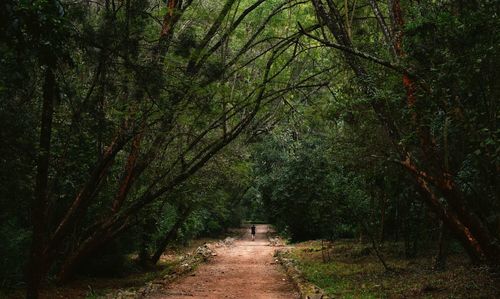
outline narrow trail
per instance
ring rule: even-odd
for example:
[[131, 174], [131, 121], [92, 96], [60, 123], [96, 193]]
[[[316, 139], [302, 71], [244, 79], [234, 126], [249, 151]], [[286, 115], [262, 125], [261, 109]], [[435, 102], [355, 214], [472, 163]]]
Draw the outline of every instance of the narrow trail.
[[148, 298], [284, 298], [291, 299], [300, 297], [283, 272], [279, 270], [279, 265], [275, 264], [273, 256], [274, 248], [270, 246], [267, 237], [268, 225], [257, 225], [255, 242], [251, 240], [249, 231], [240, 239], [235, 241], [234, 246], [217, 248], [217, 255], [207, 263], [202, 265], [190, 276], [185, 277], [171, 284]]

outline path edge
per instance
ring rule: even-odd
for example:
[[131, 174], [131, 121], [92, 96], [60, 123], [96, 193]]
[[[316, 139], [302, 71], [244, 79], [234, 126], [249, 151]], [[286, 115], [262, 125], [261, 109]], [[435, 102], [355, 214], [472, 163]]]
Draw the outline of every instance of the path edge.
[[284, 269], [287, 276], [291, 280], [295, 287], [299, 292], [300, 298], [305, 299], [331, 299], [322, 289], [307, 280], [302, 273], [297, 267], [294, 260], [290, 258], [285, 257], [286, 252], [282, 249], [276, 249], [274, 253], [275, 257], [279, 263]]
[[224, 246], [228, 247], [233, 245], [235, 238], [227, 237], [226, 239], [206, 243], [198, 247], [193, 251], [186, 254], [176, 263], [177, 265], [167, 274], [162, 277], [156, 278], [148, 282], [143, 287], [134, 287], [115, 290], [99, 298], [108, 299], [138, 299], [145, 298], [174, 282], [193, 273], [199, 265], [206, 263], [212, 259], [216, 254], [215, 250]]

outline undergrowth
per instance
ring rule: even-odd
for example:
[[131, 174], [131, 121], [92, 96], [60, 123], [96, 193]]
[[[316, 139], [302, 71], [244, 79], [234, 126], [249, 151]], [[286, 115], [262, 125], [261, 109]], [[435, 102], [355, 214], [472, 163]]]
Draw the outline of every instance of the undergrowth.
[[330, 249], [321, 250], [322, 246], [321, 241], [310, 241], [297, 244], [287, 256], [296, 262], [299, 269], [307, 280], [321, 288], [330, 296], [334, 298], [458, 298], [500, 298], [500, 279], [491, 276], [486, 268], [475, 268], [470, 265], [466, 257], [461, 254], [454, 254], [450, 256], [447, 271], [433, 271], [432, 266], [432, 256], [423, 256], [411, 259], [405, 259], [401, 254], [397, 244], [388, 244], [381, 249], [385, 258], [393, 270], [388, 273], [373, 255], [368, 245], [359, 243], [349, 240], [342, 241], [336, 241]]

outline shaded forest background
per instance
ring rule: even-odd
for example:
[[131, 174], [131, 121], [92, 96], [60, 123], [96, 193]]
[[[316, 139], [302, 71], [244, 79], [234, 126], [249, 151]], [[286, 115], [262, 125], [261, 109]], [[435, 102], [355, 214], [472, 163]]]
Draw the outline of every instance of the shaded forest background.
[[500, 81], [500, 1], [449, 0], [429, 1], [397, 0], [251, 0], [201, 1], [194, 0], [8, 1], [0, 3], [0, 258], [0, 286], [27, 286], [29, 298], [37, 298], [38, 288], [48, 280], [66, 282], [76, 274], [96, 275], [119, 270], [128, 255], [137, 254], [142, 265], [155, 264], [168, 245], [185, 243], [200, 236], [216, 236], [246, 220], [271, 222], [293, 241], [313, 239], [363, 238], [377, 246], [387, 240], [404, 242], [404, 256], [411, 258], [423, 252], [437, 252], [436, 267], [445, 267], [446, 250], [466, 251], [472, 263], [498, 268], [500, 261]]

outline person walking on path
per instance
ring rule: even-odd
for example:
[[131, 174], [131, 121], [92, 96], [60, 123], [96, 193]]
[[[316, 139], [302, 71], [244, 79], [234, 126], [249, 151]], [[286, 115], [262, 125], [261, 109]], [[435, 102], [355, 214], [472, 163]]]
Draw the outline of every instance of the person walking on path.
[[254, 224], [251, 226], [251, 231], [252, 241], [253, 241], [255, 240], [256, 228]]

